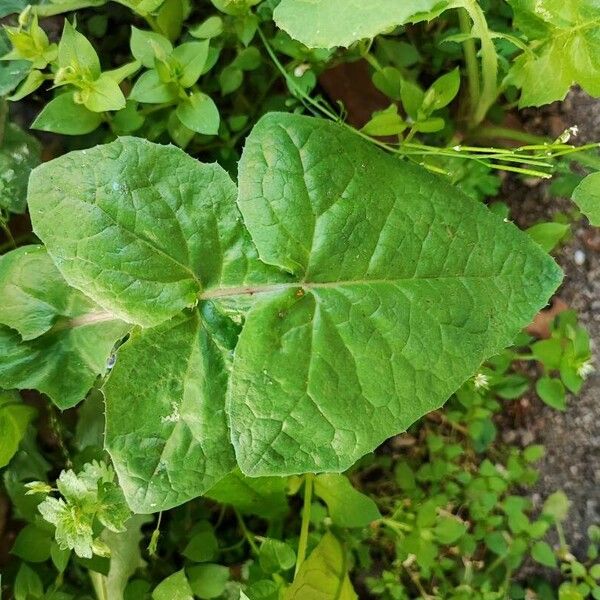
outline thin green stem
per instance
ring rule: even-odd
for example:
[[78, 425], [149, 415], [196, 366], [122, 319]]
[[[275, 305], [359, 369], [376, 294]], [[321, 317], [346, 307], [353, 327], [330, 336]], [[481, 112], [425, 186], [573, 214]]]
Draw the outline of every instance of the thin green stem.
[[6, 124], [8, 117], [8, 103], [5, 97], [1, 97], [0, 100], [0, 146], [2, 146], [4, 141], [4, 137]]
[[306, 557], [310, 520], [312, 501], [312, 497], [314, 478], [313, 474], [307, 473], [304, 477], [305, 481], [304, 486], [304, 497], [300, 535], [299, 539], [296, 564], [295, 569], [295, 577], [298, 573], [300, 568]]
[[254, 536], [248, 529], [240, 513], [235, 509], [234, 510], [235, 514], [245, 539], [248, 543], [253, 553], [258, 557], [259, 549], [254, 540]]
[[502, 139], [515, 141], [530, 144], [542, 144], [549, 141], [543, 137], [505, 127], [497, 126], [486, 126], [479, 128], [473, 132], [472, 131], [471, 137], [475, 139]]
[[472, 128], [483, 121], [488, 111], [497, 99], [499, 92], [497, 80], [498, 76], [498, 58], [493, 41], [493, 35], [489, 28], [483, 11], [476, 0], [459, 0], [457, 5], [467, 12], [469, 17], [473, 24], [472, 31], [475, 36], [479, 38], [481, 46], [481, 91], [477, 106], [472, 108], [471, 124]]
[[[476, 47], [474, 39], [471, 37], [462, 43], [467, 73], [469, 91], [470, 105], [470, 110], [474, 111], [479, 104], [480, 92], [480, 81]], [[471, 34], [471, 22], [467, 11], [463, 8], [458, 10], [459, 21], [461, 32], [465, 34]]]

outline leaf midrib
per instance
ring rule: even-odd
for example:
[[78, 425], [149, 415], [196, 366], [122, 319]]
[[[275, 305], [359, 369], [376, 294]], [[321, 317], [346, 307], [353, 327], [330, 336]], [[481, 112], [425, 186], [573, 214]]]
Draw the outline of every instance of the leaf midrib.
[[202, 292], [198, 295], [198, 300], [208, 300], [246, 295], [254, 295], [274, 293], [291, 289], [308, 290], [356, 286], [383, 285], [392, 285], [403, 282], [447, 280], [457, 281], [462, 280], [474, 280], [478, 279], [487, 280], [495, 279], [503, 276], [501, 273], [491, 275], [456, 275], [425, 277], [404, 277], [384, 279], [345, 280], [321, 282], [308, 282], [304, 281], [270, 284], [263, 284], [220, 288], [216, 288]]

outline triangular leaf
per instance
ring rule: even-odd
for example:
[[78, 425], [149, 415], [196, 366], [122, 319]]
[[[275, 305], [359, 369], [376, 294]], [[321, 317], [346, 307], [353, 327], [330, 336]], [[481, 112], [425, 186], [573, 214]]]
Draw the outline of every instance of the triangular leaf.
[[490, 356], [500, 352], [545, 303], [562, 278], [558, 267], [542, 250], [517, 228], [431, 174], [383, 153], [339, 125], [306, 117], [271, 114], [261, 120], [248, 139], [239, 167], [239, 206], [262, 260], [292, 273], [298, 284], [274, 287], [260, 297], [249, 312], [236, 349], [228, 401], [232, 438], [240, 468], [248, 475], [265, 475], [344, 470], [388, 437], [405, 429], [416, 419], [439, 406]]

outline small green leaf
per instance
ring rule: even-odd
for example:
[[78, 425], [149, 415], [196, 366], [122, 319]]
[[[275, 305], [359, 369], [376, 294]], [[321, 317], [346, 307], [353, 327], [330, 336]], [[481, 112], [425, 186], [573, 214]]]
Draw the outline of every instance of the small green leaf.
[[83, 90], [80, 93], [84, 106], [88, 109], [94, 112], [117, 111], [125, 107], [126, 102], [123, 94], [117, 82], [112, 76], [107, 73], [102, 73], [99, 78], [92, 82]]
[[8, 100], [13, 101], [17, 101], [32, 93], [42, 85], [46, 79], [45, 75], [40, 71], [36, 70], [32, 70], [18, 88], [12, 95], [8, 96]]
[[173, 101], [178, 98], [177, 86], [172, 83], [162, 81], [157, 71], [153, 69], [144, 73], [137, 79], [129, 96], [129, 99], [144, 103], [148, 103], [159, 104]]
[[403, 80], [401, 87], [401, 99], [403, 107], [407, 114], [415, 121], [418, 119], [420, 110], [425, 98], [425, 94], [417, 84], [407, 80]]
[[237, 56], [232, 63], [233, 66], [242, 70], [243, 71], [251, 71], [257, 69], [260, 65], [262, 61], [260, 51], [255, 47], [251, 46], [242, 50]]
[[52, 562], [56, 569], [60, 573], [64, 573], [69, 562], [71, 557], [71, 549], [61, 549], [56, 542], [52, 541], [50, 552]]
[[210, 562], [216, 558], [218, 551], [218, 541], [214, 533], [212, 526], [207, 522], [201, 522], [195, 527], [194, 532], [182, 553], [187, 558], [195, 562]]
[[219, 111], [212, 99], [199, 91], [189, 96], [187, 100], [179, 104], [176, 110], [177, 116], [184, 125], [195, 132], [207, 135], [216, 135], [218, 132], [220, 121]]
[[103, 75], [107, 76], [114, 80], [118, 84], [135, 74], [142, 66], [140, 62], [136, 60], [125, 64], [120, 67], [107, 71]]
[[41, 146], [38, 141], [15, 124], [6, 122], [5, 126], [3, 143], [0, 149], [0, 208], [16, 213], [25, 212], [27, 185], [31, 170], [41, 162]]
[[401, 94], [403, 79], [401, 72], [394, 67], [387, 66], [377, 71], [373, 75], [373, 83], [375, 87], [390, 98], [397, 101], [401, 100]]
[[536, 541], [531, 550], [531, 556], [535, 561], [544, 566], [551, 568], [556, 568], [557, 564], [557, 559], [551, 547], [545, 541]]
[[436, 80], [426, 92], [423, 102], [423, 110], [427, 115], [446, 106], [454, 99], [458, 92], [460, 87], [460, 72], [457, 67], [451, 71], [443, 75]]
[[90, 79], [96, 79], [101, 75], [100, 62], [98, 56], [92, 45], [83, 34], [79, 33], [68, 20], [65, 20], [62, 36], [58, 48], [58, 63], [60, 68], [72, 68], [77, 74]]
[[251, 478], [244, 475], [236, 468], [222, 479], [204, 495], [220, 503], [234, 506], [241, 514], [251, 514], [266, 518], [277, 518], [286, 514], [289, 510], [286, 492], [287, 479], [283, 477], [265, 477]]
[[193, 37], [200, 39], [211, 39], [219, 36], [223, 31], [223, 22], [222, 18], [214, 14], [213, 16], [209, 17], [200, 24], [190, 29], [189, 32]]
[[296, 553], [289, 545], [279, 540], [267, 538], [261, 544], [259, 552], [259, 563], [262, 570], [267, 574], [271, 574], [291, 569], [296, 564]]
[[202, 73], [205, 66], [208, 55], [209, 41], [202, 42], [187, 42], [175, 48], [172, 53], [171, 58], [177, 62], [179, 83], [185, 88], [190, 87], [196, 83]]
[[102, 122], [102, 118], [100, 114], [91, 111], [81, 104], [74, 103], [73, 92], [67, 92], [59, 95], [48, 103], [37, 116], [31, 126], [34, 129], [67, 135], [83, 135], [89, 133], [97, 128]]
[[155, 63], [155, 59], [158, 53], [168, 57], [173, 50], [173, 46], [169, 40], [160, 34], [153, 32], [141, 30], [132, 26], [130, 45], [133, 56], [138, 61], [145, 67], [149, 69], [153, 68]]
[[570, 226], [571, 225], [553, 222], [548, 222], [544, 223], [539, 223], [527, 229], [527, 233], [547, 252], [550, 252], [560, 243], [570, 230]]
[[38, 563], [47, 561], [50, 557], [52, 540], [48, 532], [39, 528], [32, 524], [27, 524], [18, 534], [11, 551], [12, 554], [28, 562]]
[[329, 515], [334, 523], [342, 527], [364, 527], [381, 517], [376, 504], [372, 499], [356, 490], [345, 475], [330, 473], [316, 476], [314, 484], [315, 494], [327, 504]]
[[25, 563], [21, 563], [15, 579], [13, 592], [15, 600], [29, 600], [32, 598], [42, 598], [44, 591], [42, 581], [37, 573]]
[[409, 125], [398, 115], [397, 105], [392, 105], [383, 111], [375, 112], [370, 120], [361, 130], [368, 135], [377, 136], [383, 136], [396, 135], [402, 133]]
[[21, 442], [25, 436], [29, 424], [36, 415], [35, 409], [22, 403], [20, 397], [16, 392], [8, 391], [0, 391], [0, 438], [3, 442], [0, 446], [0, 469], [8, 464], [19, 448]]
[[566, 410], [566, 394], [564, 385], [560, 380], [547, 376], [543, 376], [536, 383], [536, 391], [538, 395], [543, 401], [544, 403], [553, 408], [559, 410]]
[[454, 517], [443, 517], [439, 518], [434, 528], [434, 533], [437, 539], [441, 544], [450, 545], [456, 543], [467, 531], [467, 527], [465, 523], [459, 519]]
[[593, 226], [600, 227], [600, 171], [589, 175], [580, 183], [574, 191], [572, 199]]
[[542, 514], [549, 516], [559, 522], [564, 521], [567, 517], [570, 503], [566, 495], [563, 491], [557, 491], [549, 496], [544, 503], [542, 510]]
[[193, 600], [193, 591], [190, 586], [184, 570], [183, 569], [171, 575], [161, 582], [152, 592], [152, 600]]
[[219, 82], [222, 96], [233, 92], [239, 88], [243, 81], [243, 74], [242, 70], [232, 65], [228, 65], [223, 69], [219, 75]]
[[205, 564], [187, 568], [187, 574], [190, 586], [195, 596], [203, 600], [207, 600], [220, 597], [224, 592], [230, 577], [229, 569], [227, 567], [215, 564]]
[[302, 565], [291, 586], [285, 591], [284, 600], [307, 600], [314, 595], [314, 591], [318, 591], [319, 595], [324, 598], [336, 598], [336, 600], [359, 600], [348, 577], [348, 562], [345, 550], [339, 541], [330, 533], [326, 533], [308, 558]]

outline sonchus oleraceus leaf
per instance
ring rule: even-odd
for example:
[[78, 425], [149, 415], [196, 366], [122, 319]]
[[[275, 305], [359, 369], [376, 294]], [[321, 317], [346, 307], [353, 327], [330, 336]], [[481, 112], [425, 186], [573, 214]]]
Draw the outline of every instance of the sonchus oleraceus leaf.
[[130, 329], [129, 325], [102, 310], [80, 292], [68, 286], [43, 247], [30, 245], [18, 248], [0, 257], [0, 388], [36, 389], [47, 394], [59, 408], [66, 409], [83, 400], [97, 377], [106, 372], [108, 359], [114, 346]]
[[[249, 136], [240, 164], [237, 204], [234, 185], [217, 165], [202, 165], [177, 149], [126, 138], [85, 152], [74, 152], [38, 169], [29, 188], [34, 227], [66, 278], [110, 311], [142, 326], [121, 349], [105, 391], [107, 403], [107, 444], [131, 507], [142, 513], [163, 509], [205, 492], [237, 463], [246, 475], [286, 475], [294, 473], [343, 471], [389, 436], [404, 430], [422, 415], [438, 407], [488, 358], [507, 344], [546, 302], [562, 278], [557, 265], [523, 233], [429, 172], [385, 154], [340, 125], [297, 115], [272, 113], [262, 118]], [[52, 234], [59, 220], [62, 235]]]
[[293, 38], [310, 48], [331, 48], [339, 46], [347, 47], [359, 40], [373, 37], [385, 31], [406, 23], [433, 19], [452, 4], [447, 0], [372, 0], [368, 2], [362, 0], [282, 0], [274, 10], [274, 19], [276, 24]]

